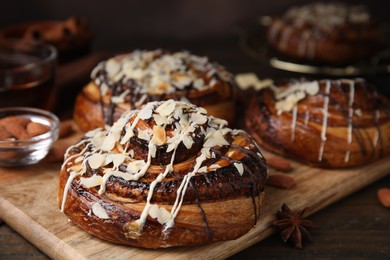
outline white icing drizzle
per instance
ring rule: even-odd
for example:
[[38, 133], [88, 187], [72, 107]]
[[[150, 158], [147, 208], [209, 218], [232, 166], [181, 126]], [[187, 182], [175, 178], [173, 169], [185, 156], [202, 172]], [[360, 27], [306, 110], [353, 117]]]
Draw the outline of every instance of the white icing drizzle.
[[349, 145], [350, 144], [352, 143], [353, 120], [353, 114], [354, 112], [353, 107], [355, 91], [354, 85], [354, 81], [351, 80], [350, 83], [349, 103], [348, 116], [348, 135], [347, 139]]
[[274, 93], [274, 97], [276, 98], [277, 102], [275, 103], [275, 107], [279, 116], [281, 114], [284, 112], [287, 112], [292, 110], [295, 105], [300, 101], [304, 99], [307, 95], [312, 96], [316, 95], [319, 91], [319, 85], [318, 81], [305, 82], [299, 81], [291, 84], [287, 87], [277, 88], [279, 87], [271, 87]]
[[322, 112], [323, 112], [323, 118], [321, 134], [321, 141], [318, 158], [318, 161], [322, 161], [323, 154], [324, 148], [325, 143], [327, 138], [326, 137], [327, 126], [328, 112], [329, 95], [331, 86], [331, 84], [329, 80], [326, 81], [326, 86], [324, 100], [324, 104]]
[[[354, 112], [353, 105], [354, 101], [355, 91], [354, 81], [350, 79], [349, 84], [350, 89], [349, 96], [349, 100], [348, 119], [347, 140], [347, 144], [350, 145], [352, 142], [353, 121], [353, 116]], [[350, 150], [348, 150], [345, 155], [344, 163], [345, 162], [347, 163], [349, 160]]]
[[91, 144], [89, 144], [79, 153], [81, 154], [75, 154], [71, 156], [69, 156], [70, 151], [73, 147], [78, 146], [80, 146], [88, 142], [88, 140], [81, 140], [80, 142], [73, 146], [68, 147], [68, 149], [66, 151], [64, 156], [65, 158], [68, 157], [63, 163], [61, 167], [61, 170], [67, 165], [69, 161], [79, 156], [79, 155], [84, 153], [88, 148]]
[[350, 154], [350, 150], [349, 150], [347, 151], [346, 152], [344, 158], [344, 162], [346, 162], [346, 164], [349, 160]]
[[165, 231], [174, 225], [174, 220], [178, 213], [180, 209], [183, 202], [184, 196], [188, 186], [188, 184], [190, 180], [195, 174], [199, 169], [201, 165], [203, 162], [207, 157], [202, 153], [201, 155], [196, 158], [196, 163], [192, 172], [191, 172], [184, 177], [177, 191], [177, 194], [175, 202], [171, 210], [171, 218], [167, 223], [165, 227]]
[[62, 200], [61, 207], [60, 211], [63, 212], [64, 210], [65, 204], [70, 186], [75, 177], [79, 175], [79, 173], [74, 171], [72, 172], [71, 172], [67, 180], [65, 187], [64, 186], [64, 191]]
[[292, 114], [291, 131], [291, 142], [294, 142], [295, 136], [295, 130], [296, 126], [297, 114], [298, 108], [296, 104], [295, 104], [293, 108]]
[[[105, 61], [100, 62], [92, 71], [91, 76], [97, 86], [101, 86], [100, 90], [103, 97], [109, 90], [108, 84], [122, 84], [130, 80], [135, 82], [137, 86], [143, 86], [136, 89], [136, 94], [143, 94], [134, 106], [138, 107], [143, 104], [147, 97], [147, 94], [160, 94], [173, 93], [178, 89], [180, 90], [190, 86], [198, 90], [202, 90], [210, 88], [217, 83], [219, 78], [228, 81], [232, 81], [232, 75], [224, 70], [224, 68], [216, 63], [210, 62], [207, 57], [202, 57], [194, 55], [186, 51], [171, 53], [166, 53], [159, 49], [150, 51], [142, 50], [136, 50], [130, 53], [119, 55]], [[120, 103], [124, 102], [124, 97], [129, 93], [123, 93], [118, 96], [111, 96], [112, 103]], [[209, 84], [205, 84], [204, 80], [198, 78], [201, 73], [204, 77], [208, 77]], [[216, 75], [220, 77], [214, 77]]]
[[[114, 123], [112, 127], [105, 130], [97, 130], [88, 134], [84, 140], [69, 148], [67, 154], [68, 158], [62, 166], [74, 164], [68, 168], [76, 167], [77, 169], [71, 172], [64, 188], [61, 211], [63, 211], [69, 189], [71, 184], [77, 176], [82, 176], [87, 168], [87, 162], [92, 169], [100, 169], [104, 176], [94, 175], [87, 178], [80, 178], [79, 184], [88, 188], [99, 186], [98, 194], [105, 194], [107, 182], [111, 176], [120, 177], [127, 181], [137, 181], [145, 175], [151, 165], [152, 159], [156, 157], [157, 146], [167, 145], [167, 150], [173, 151], [169, 164], [164, 165], [165, 170], [161, 173], [150, 184], [145, 206], [139, 218], [136, 222], [142, 230], [148, 215], [157, 219], [167, 230], [174, 225], [174, 221], [181, 208], [185, 194], [191, 179], [197, 172], [207, 172], [207, 166], [201, 167], [203, 162], [209, 158], [213, 158], [214, 154], [210, 152], [210, 148], [230, 145], [225, 138], [226, 134], [238, 135], [242, 132], [229, 129], [225, 120], [206, 116], [207, 111], [183, 102], [170, 100], [162, 102], [150, 102], [138, 110], [133, 110], [125, 112], [118, 121]], [[183, 179], [177, 191], [176, 199], [170, 212], [163, 207], [151, 203], [155, 187], [160, 182], [173, 170], [173, 165], [178, 147], [182, 142], [189, 150], [193, 144], [194, 131], [199, 128], [201, 130], [199, 134], [205, 135], [203, 147], [195, 159], [196, 163], [193, 168]], [[131, 148], [130, 139], [142, 130], [135, 128], [141, 120], [146, 120], [156, 118], [154, 130], [149, 132], [150, 136], [148, 147], [148, 152], [146, 160], [134, 160], [134, 152]], [[156, 139], [154, 135], [164, 130], [166, 124], [170, 124], [176, 127], [173, 131], [173, 137], [161, 138]], [[81, 152], [70, 156], [69, 153], [72, 148], [77, 148], [82, 145], [86, 145]], [[234, 165], [241, 176], [244, 172], [244, 168], [241, 162], [235, 162]], [[97, 209], [99, 217], [104, 219], [109, 216], [99, 209]], [[76, 164], [76, 158], [83, 158], [80, 165]], [[216, 163], [214, 169], [222, 167]], [[126, 144], [124, 150], [120, 145]], [[252, 149], [249, 146], [242, 149]], [[157, 122], [163, 123], [161, 127]], [[209, 170], [214, 170], [210, 165]], [[126, 170], [122, 167], [127, 165]], [[262, 158], [261, 153], [257, 155]]]
[[309, 122], [309, 111], [305, 111], [305, 115], [304, 124], [307, 126]]
[[[380, 131], [378, 126], [376, 129], [375, 135], [373, 139], [373, 144], [375, 148], [377, 146], [380, 134], [379, 131]], [[377, 108], [375, 111], [375, 123], [379, 122], [380, 118], [380, 112]]]

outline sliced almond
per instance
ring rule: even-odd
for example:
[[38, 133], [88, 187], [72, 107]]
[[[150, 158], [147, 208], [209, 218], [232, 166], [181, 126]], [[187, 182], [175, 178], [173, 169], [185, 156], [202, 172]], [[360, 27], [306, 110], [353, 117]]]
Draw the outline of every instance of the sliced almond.
[[90, 166], [92, 169], [96, 169], [100, 167], [104, 164], [106, 157], [106, 155], [104, 154], [95, 153], [97, 154], [93, 154], [88, 158], [88, 162]]
[[97, 216], [98, 218], [103, 219], [108, 219], [110, 218], [105, 210], [100, 204], [100, 203], [97, 202], [92, 205], [92, 210], [93, 214]]
[[278, 157], [269, 157], [267, 158], [266, 159], [269, 167], [282, 172], [290, 172], [294, 169], [293, 168], [288, 160]]
[[166, 101], [163, 103], [158, 107], [157, 106], [156, 112], [163, 116], [167, 116], [171, 115], [174, 110], [175, 110], [176, 104], [174, 100], [170, 99], [171, 100]]
[[296, 185], [295, 179], [290, 176], [282, 174], [274, 174], [269, 176], [268, 175], [267, 184], [267, 185], [283, 189], [287, 189], [291, 188]]
[[155, 125], [153, 128], [153, 136], [151, 140], [152, 143], [157, 145], [161, 145], [165, 144], [167, 139], [166, 138], [166, 133], [165, 129], [161, 126], [159, 125]]

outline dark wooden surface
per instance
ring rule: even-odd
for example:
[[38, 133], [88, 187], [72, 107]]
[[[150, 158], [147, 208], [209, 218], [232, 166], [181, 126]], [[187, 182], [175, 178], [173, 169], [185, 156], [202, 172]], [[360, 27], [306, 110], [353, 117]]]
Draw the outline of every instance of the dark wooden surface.
[[[390, 176], [381, 180], [324, 209], [308, 218], [317, 224], [318, 228], [312, 232], [313, 238], [313, 242], [303, 244], [304, 248], [301, 250], [295, 249], [288, 244], [284, 244], [280, 239], [278, 234], [275, 234], [265, 240], [258, 243], [244, 250], [230, 259], [390, 259], [390, 209], [385, 208], [379, 204], [376, 195], [377, 190], [382, 187], [390, 187]], [[4, 222], [0, 226], [0, 259], [49, 259], [46, 255], [17, 233]]]
[[[317, 224], [318, 228], [312, 232], [314, 241], [310, 243], [304, 243], [304, 250], [298, 250], [282, 242], [277, 234], [270, 237], [235, 255], [231, 259], [347, 259], [390, 259], [390, 210], [380, 205], [376, 196], [377, 190], [382, 187], [390, 188], [390, 175], [383, 179], [322, 210], [309, 218]], [[62, 118], [69, 118], [71, 114], [73, 101], [76, 94], [88, 80], [90, 72], [97, 62], [113, 53], [139, 48], [154, 48], [161, 47], [174, 50], [187, 49], [197, 54], [209, 56], [211, 60], [217, 61], [226, 66], [232, 73], [255, 72], [262, 78], [268, 77], [275, 79], [286, 78], [294, 76], [303, 76], [283, 72], [270, 68], [267, 64], [254, 61], [245, 56], [238, 47], [236, 38], [210, 42], [158, 42], [150, 40], [134, 43], [126, 49], [118, 49], [103, 53], [99, 52], [69, 63], [59, 66], [56, 85], [59, 94], [58, 105], [55, 112]], [[5, 223], [0, 223], [0, 259], [48, 259], [46, 255], [14, 231]], [[368, 78], [374, 78], [381, 83], [379, 87], [382, 92], [388, 93], [390, 88], [389, 81], [386, 75], [372, 75]], [[237, 111], [240, 117], [241, 111]]]

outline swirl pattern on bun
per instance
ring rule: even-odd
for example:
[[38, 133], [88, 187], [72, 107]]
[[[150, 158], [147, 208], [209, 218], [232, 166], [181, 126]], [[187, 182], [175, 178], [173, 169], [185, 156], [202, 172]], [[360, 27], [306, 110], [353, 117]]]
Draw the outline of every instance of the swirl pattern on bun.
[[194, 245], [215, 241], [235, 239], [249, 231], [258, 221], [267, 171], [266, 162], [254, 140], [242, 130], [233, 130], [226, 127], [227, 121], [206, 115], [206, 110], [184, 102], [169, 100], [148, 103], [137, 110], [126, 111], [112, 127], [105, 130], [99, 129], [88, 132], [82, 140], [68, 149], [60, 174], [58, 197], [59, 206], [69, 219], [85, 230], [103, 239], [117, 243], [149, 248]]
[[246, 115], [246, 123], [248, 130], [261, 146], [281, 155], [294, 158], [302, 162], [316, 166], [329, 168], [350, 167], [369, 163], [390, 153], [390, 101], [384, 96], [379, 94], [374, 86], [361, 79], [343, 79], [339, 80], [301, 81], [293, 81], [261, 90], [252, 100]]
[[231, 124], [234, 120], [234, 112], [236, 92], [234, 78], [220, 65], [209, 61], [207, 57], [196, 56], [186, 51], [170, 53], [159, 49], [151, 51], [145, 51], [137, 50], [130, 53], [119, 55], [98, 64], [91, 74], [92, 81], [82, 89], [76, 100], [74, 115], [74, 119], [81, 129], [85, 131], [106, 125], [112, 125], [125, 110], [138, 108], [148, 102], [172, 99], [189, 102], [207, 109], [208, 113], [217, 117], [225, 119]]
[[368, 58], [382, 47], [383, 37], [383, 32], [379, 25], [364, 6], [358, 5], [349, 5], [341, 3], [312, 3], [306, 5], [290, 8], [282, 17], [273, 17], [268, 29], [267, 35], [270, 45], [279, 52], [287, 56], [308, 61], [341, 64], [355, 62]]

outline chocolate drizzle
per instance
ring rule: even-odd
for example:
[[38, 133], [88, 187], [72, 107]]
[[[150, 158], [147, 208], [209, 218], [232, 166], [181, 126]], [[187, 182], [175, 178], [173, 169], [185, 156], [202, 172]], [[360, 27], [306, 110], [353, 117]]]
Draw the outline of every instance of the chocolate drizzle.
[[[223, 67], [216, 63], [209, 62], [207, 58], [196, 56], [184, 51], [182, 52], [171, 53], [162, 50], [146, 51], [137, 50], [131, 53], [120, 55], [106, 61], [100, 63], [94, 70], [91, 75], [92, 80], [99, 89], [100, 93], [100, 105], [102, 108], [104, 123], [110, 126], [114, 122], [116, 110], [123, 111], [123, 106], [126, 109], [135, 109], [149, 102], [172, 99], [190, 101], [198, 106], [207, 101], [216, 102], [219, 100], [225, 100], [231, 97], [234, 83], [232, 75], [225, 71]], [[221, 96], [222, 92], [212, 89], [217, 87], [221, 87], [231, 89], [223, 92], [229, 96]], [[201, 99], [197, 96], [204, 91], [206, 96], [201, 95]]]
[[[145, 203], [144, 208], [140, 216], [131, 223], [140, 233], [151, 218], [163, 226], [163, 237], [168, 238], [175, 224], [175, 220], [182, 206], [196, 204], [206, 231], [208, 241], [212, 241], [213, 234], [203, 203], [224, 202], [228, 204], [238, 198], [252, 198], [255, 224], [259, 216], [257, 203], [264, 188], [264, 181], [267, 177], [266, 162], [255, 142], [243, 131], [226, 128], [227, 121], [207, 116], [205, 110], [183, 102], [169, 100], [164, 102], [150, 102], [138, 110], [127, 111], [110, 129], [88, 133], [84, 141], [76, 145], [78, 153], [68, 152], [63, 166], [72, 170], [66, 184], [76, 183], [81, 187], [96, 189], [98, 194], [125, 204]], [[67, 196], [63, 195], [62, 209], [64, 208]], [[63, 192], [67, 195], [67, 187]], [[168, 204], [170, 211], [165, 208]]]
[[[248, 109], [247, 126], [255, 135], [260, 144], [267, 147], [275, 152], [298, 158], [303, 157], [305, 162], [324, 167], [345, 167], [357, 165], [377, 159], [390, 152], [389, 141], [383, 138], [383, 134], [389, 132], [390, 108], [390, 101], [383, 96], [379, 95], [374, 86], [361, 79], [341, 79], [339, 80], [325, 80], [309, 82], [305, 81], [278, 84], [270, 88], [262, 90], [252, 102], [253, 109]], [[317, 82], [319, 89], [317, 93], [312, 96], [309, 92], [302, 94], [301, 90]], [[307, 143], [308, 155], [303, 155], [301, 150], [306, 148], [302, 141], [303, 139]], [[316, 161], [311, 155], [317, 151], [319, 155]], [[294, 110], [296, 106], [296, 124], [294, 124]], [[299, 139], [294, 141], [293, 135]], [[284, 130], [290, 128], [290, 132]], [[291, 126], [286, 129], [285, 125]]]

